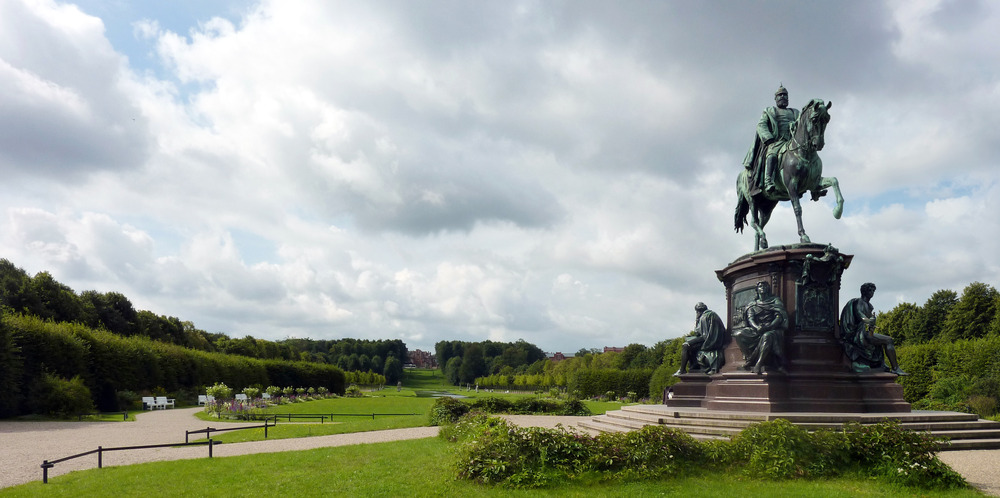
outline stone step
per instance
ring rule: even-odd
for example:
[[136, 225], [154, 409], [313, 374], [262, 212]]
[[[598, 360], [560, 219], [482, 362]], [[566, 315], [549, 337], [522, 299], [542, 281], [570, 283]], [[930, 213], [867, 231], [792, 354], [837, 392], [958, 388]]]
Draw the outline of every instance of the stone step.
[[942, 451], [969, 449], [1000, 449], [1000, 423], [979, 419], [975, 414], [923, 411], [884, 414], [878, 413], [853, 414], [835, 413], [756, 413], [713, 411], [696, 408], [680, 408], [661, 405], [629, 405], [596, 417], [580, 425], [594, 431], [617, 432], [636, 430], [648, 425], [660, 425], [680, 430], [700, 439], [725, 439], [737, 434], [751, 424], [780, 418], [787, 419], [810, 431], [821, 429], [840, 430], [845, 422], [854, 421], [864, 425], [876, 423], [888, 418], [899, 420], [902, 427], [910, 430], [930, 432], [934, 436], [949, 438], [950, 443], [942, 445]]
[[939, 450], [944, 451], [976, 450], [985, 449], [1000, 449], [1000, 438], [989, 438], [987, 439], [972, 439], [956, 440], [947, 445], [942, 446]]

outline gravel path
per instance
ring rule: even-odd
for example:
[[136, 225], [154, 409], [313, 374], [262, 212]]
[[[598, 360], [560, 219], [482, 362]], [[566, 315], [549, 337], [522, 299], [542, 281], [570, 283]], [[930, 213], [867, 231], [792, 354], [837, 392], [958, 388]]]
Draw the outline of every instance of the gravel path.
[[[217, 428], [260, 425], [260, 422], [246, 423], [207, 422], [193, 417], [201, 408], [158, 410], [137, 415], [135, 422], [38, 422], [4, 421], [0, 423], [0, 489], [42, 479], [41, 463], [45, 460], [53, 460], [93, 450], [99, 446], [108, 447], [178, 443], [184, 441], [185, 431], [203, 429], [209, 426]], [[290, 451], [357, 444], [434, 437], [438, 432], [437, 426], [402, 429], [240, 443], [229, 443], [213, 446], [213, 456], [219, 457], [258, 453]], [[126, 465], [154, 461], [203, 458], [208, 456], [207, 445], [178, 448], [162, 448], [107, 452], [103, 456], [103, 466]], [[94, 454], [59, 463], [49, 470], [50, 478], [76, 470], [97, 468], [97, 458]]]
[[[203, 429], [209, 425], [217, 428], [256, 425], [260, 423], [243, 423], [207, 422], [193, 417], [200, 408], [161, 410], [139, 414], [134, 422], [0, 422], [0, 475], [0, 489], [41, 479], [41, 464], [43, 460], [53, 460], [103, 447], [110, 447], [183, 442], [185, 431]], [[410, 428], [302, 438], [224, 444], [213, 447], [213, 455], [217, 457], [312, 449], [316, 448], [423, 438], [436, 436], [438, 427]], [[970, 484], [993, 496], [1000, 496], [1000, 450], [942, 451], [939, 458], [967, 478]], [[154, 461], [200, 458], [207, 457], [207, 448], [203, 446], [182, 448], [164, 448], [111, 452], [105, 454], [102, 461], [104, 466], [125, 465]], [[560, 423], [564, 427], [587, 432], [577, 424], [591, 417], [506, 415], [506, 419], [520, 426], [554, 427]], [[48, 471], [50, 478], [76, 470], [97, 468], [96, 455], [90, 455], [58, 464]]]

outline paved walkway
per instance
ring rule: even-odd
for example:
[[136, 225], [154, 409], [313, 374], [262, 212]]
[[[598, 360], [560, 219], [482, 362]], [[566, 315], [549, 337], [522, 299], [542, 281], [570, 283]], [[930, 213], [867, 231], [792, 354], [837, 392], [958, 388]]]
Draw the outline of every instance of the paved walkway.
[[[207, 422], [193, 417], [200, 408], [155, 411], [138, 415], [135, 422], [36, 422], [0, 421], [0, 471], [0, 489], [41, 479], [41, 462], [93, 450], [99, 446], [110, 447], [183, 442], [185, 431], [212, 427], [258, 425], [260, 423], [243, 423]], [[213, 447], [213, 455], [221, 457], [248, 454], [303, 450], [316, 448], [434, 437], [438, 431], [437, 427], [410, 428], [313, 437], [224, 444]], [[991, 495], [1000, 496], [1000, 450], [947, 451], [939, 454], [942, 460], [964, 476], [974, 486]], [[107, 466], [124, 465], [154, 461], [202, 458], [207, 456], [207, 448], [203, 446], [180, 448], [160, 448], [105, 453], [102, 463]], [[591, 417], [511, 416], [504, 417], [520, 426], [554, 427], [558, 424], [581, 430], [576, 424]], [[49, 471], [50, 478], [76, 470], [96, 468], [96, 455], [90, 455], [58, 464]]]

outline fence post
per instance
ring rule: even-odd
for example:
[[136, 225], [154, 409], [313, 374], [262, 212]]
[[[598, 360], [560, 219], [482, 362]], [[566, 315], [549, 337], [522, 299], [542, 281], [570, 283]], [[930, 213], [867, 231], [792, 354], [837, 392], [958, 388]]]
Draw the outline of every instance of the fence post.
[[43, 471], [43, 483], [47, 485], [48, 479], [48, 469], [54, 467], [54, 464], [50, 464], [48, 460], [44, 460], [42, 465], [41, 466], [41, 467]]
[[103, 467], [102, 462], [103, 458], [103, 451], [102, 446], [98, 446], [98, 452], [97, 450], [98, 458], [98, 468], [102, 468]]
[[212, 458], [213, 456], [213, 442], [211, 438], [209, 438], [208, 441], [209, 458]]

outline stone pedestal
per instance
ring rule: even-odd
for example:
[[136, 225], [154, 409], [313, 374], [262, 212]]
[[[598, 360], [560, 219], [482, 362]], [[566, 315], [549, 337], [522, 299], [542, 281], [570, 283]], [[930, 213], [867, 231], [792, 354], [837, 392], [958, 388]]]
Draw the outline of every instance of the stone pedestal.
[[883, 412], [909, 412], [911, 407], [903, 399], [902, 386], [895, 383], [896, 375], [888, 373], [854, 373], [840, 343], [838, 320], [840, 305], [840, 276], [853, 257], [818, 244], [800, 244], [791, 246], [781, 246], [743, 256], [716, 273], [726, 288], [728, 314], [727, 331], [743, 326], [744, 308], [756, 298], [756, 284], [761, 281], [769, 282], [773, 291], [785, 304], [789, 322], [785, 337], [786, 374], [771, 368], [760, 375], [743, 370], [743, 356], [735, 341], [730, 340], [725, 350], [725, 364], [720, 373], [696, 381], [685, 378], [674, 386], [675, 399], [678, 392], [692, 393], [676, 404], [670, 399], [667, 406], [694, 406], [692, 398], [702, 387], [705, 393], [699, 406], [711, 410], [766, 412], [827, 412], [850, 413]]

